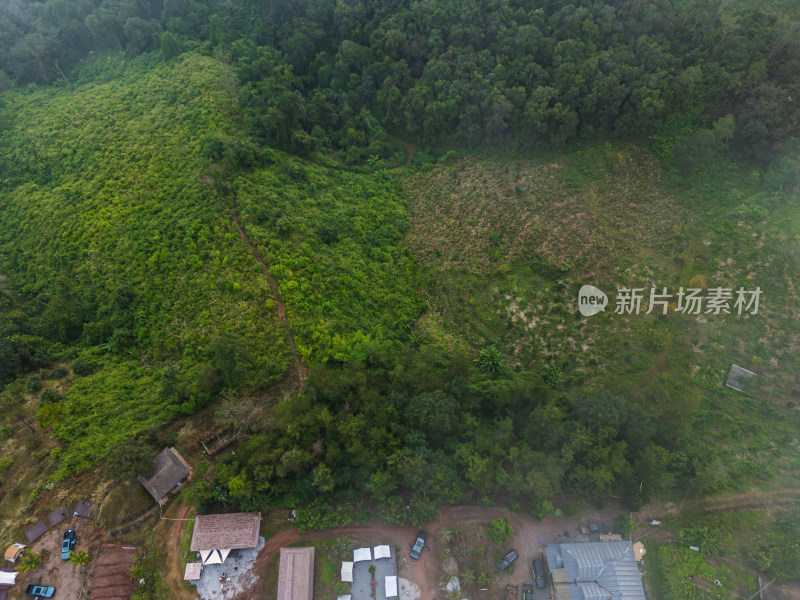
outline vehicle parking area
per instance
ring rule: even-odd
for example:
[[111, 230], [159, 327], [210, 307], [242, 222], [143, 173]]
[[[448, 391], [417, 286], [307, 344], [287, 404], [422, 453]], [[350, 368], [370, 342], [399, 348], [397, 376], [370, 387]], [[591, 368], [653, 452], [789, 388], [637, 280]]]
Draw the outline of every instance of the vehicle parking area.
[[75, 530], [77, 542], [73, 550], [84, 549], [90, 553], [90, 559], [95, 559], [96, 545], [91, 543], [91, 538], [96, 535], [93, 523], [88, 519], [80, 517], [70, 517], [50, 529], [29, 546], [28, 550], [38, 553], [43, 563], [35, 570], [20, 576], [12, 598], [25, 599], [24, 589], [31, 584], [40, 584], [56, 587], [56, 598], [80, 598], [85, 567], [80, 567], [66, 560], [61, 560], [61, 546], [64, 533], [69, 529]]

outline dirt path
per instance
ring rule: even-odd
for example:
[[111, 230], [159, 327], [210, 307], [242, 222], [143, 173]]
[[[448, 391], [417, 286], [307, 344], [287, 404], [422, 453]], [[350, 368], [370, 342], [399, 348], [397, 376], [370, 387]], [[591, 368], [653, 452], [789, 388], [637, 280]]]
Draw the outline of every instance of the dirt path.
[[286, 329], [289, 346], [293, 356], [295, 369], [301, 392], [308, 374], [308, 370], [302, 361], [298, 353], [294, 337], [285, 314], [285, 306], [282, 300], [278, 283], [274, 276], [272, 275], [266, 262], [259, 254], [255, 246], [251, 241], [242, 227], [238, 215], [238, 207], [236, 199], [234, 199], [233, 210], [233, 219], [242, 239], [246, 244], [251, 254], [263, 266], [263, 273], [268, 282], [274, 299], [276, 303], [278, 316]]
[[173, 598], [189, 599], [194, 597], [188, 593], [183, 583], [184, 571], [181, 550], [181, 539], [185, 529], [187, 516], [191, 510], [191, 506], [184, 504], [177, 504], [167, 508], [166, 512], [170, 519], [177, 520], [161, 520], [158, 525], [165, 529], [160, 529], [165, 535], [160, 536], [164, 541], [160, 545], [165, 567], [163, 572], [167, 588], [173, 592]]
[[397, 141], [403, 145], [406, 149], [407, 155], [405, 162], [401, 165], [392, 168], [389, 170], [396, 170], [405, 168], [410, 166], [412, 160], [415, 154], [416, 147], [412, 144], [406, 141], [397, 139]]
[[691, 499], [681, 502], [656, 503], [643, 507], [638, 516], [640, 520], [647, 520], [664, 517], [676, 517], [681, 510], [692, 508], [700, 508], [708, 512], [741, 509], [748, 507], [760, 507], [766, 504], [773, 506], [793, 502], [800, 498], [800, 489], [788, 488], [781, 488], [776, 490], [746, 492], [715, 497]]

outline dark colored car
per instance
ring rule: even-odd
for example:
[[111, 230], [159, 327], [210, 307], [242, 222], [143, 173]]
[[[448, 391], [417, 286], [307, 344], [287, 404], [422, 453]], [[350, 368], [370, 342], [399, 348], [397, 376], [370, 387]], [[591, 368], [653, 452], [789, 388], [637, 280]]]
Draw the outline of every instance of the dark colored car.
[[61, 552], [61, 556], [62, 560], [67, 560], [70, 558], [72, 550], [74, 549], [76, 541], [75, 534], [74, 530], [70, 529], [64, 534], [62, 541]]
[[523, 600], [534, 600], [534, 590], [533, 585], [529, 583], [525, 583], [523, 586]]
[[532, 564], [533, 572], [537, 588], [545, 588], [544, 568], [541, 560], [535, 560]]
[[419, 532], [410, 553], [411, 558], [415, 560], [419, 559], [421, 552], [424, 547], [427, 537], [427, 533], [423, 531], [419, 531]]
[[35, 596], [36, 600], [43, 598], [50, 598], [55, 594], [56, 588], [52, 586], [45, 586], [40, 584], [36, 584], [27, 586], [25, 593], [32, 596]]
[[507, 553], [499, 563], [497, 563], [497, 566], [500, 571], [505, 571], [519, 556], [517, 550], [512, 550]]

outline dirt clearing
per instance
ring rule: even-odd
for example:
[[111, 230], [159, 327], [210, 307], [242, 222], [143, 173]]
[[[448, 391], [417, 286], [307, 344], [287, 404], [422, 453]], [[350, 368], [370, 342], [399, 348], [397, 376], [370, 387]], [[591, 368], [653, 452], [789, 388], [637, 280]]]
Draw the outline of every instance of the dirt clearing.
[[95, 564], [89, 584], [90, 597], [95, 600], [116, 600], [128, 599], [137, 587], [131, 576], [131, 572], [135, 557], [135, 548], [131, 546], [108, 544], [103, 544], [99, 550], [99, 556]]

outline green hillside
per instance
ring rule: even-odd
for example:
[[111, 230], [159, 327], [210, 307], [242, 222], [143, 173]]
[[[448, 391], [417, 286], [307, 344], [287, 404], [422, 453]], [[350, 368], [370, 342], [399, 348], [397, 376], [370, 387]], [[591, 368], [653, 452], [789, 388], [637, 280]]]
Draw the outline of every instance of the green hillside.
[[[119, 442], [142, 431], [155, 430], [176, 415], [190, 413], [210, 400], [227, 381], [214, 365], [214, 341], [229, 333], [253, 359], [246, 379], [264, 385], [286, 375], [290, 359], [268, 284], [232, 224], [232, 207], [211, 188], [204, 140], [230, 130], [219, 88], [221, 70], [218, 62], [192, 54], [167, 64], [108, 58], [87, 81], [68, 90], [55, 87], [6, 92], [2, 104], [3, 131], [0, 148], [3, 164], [3, 189], [0, 204], [0, 266], [5, 284], [2, 338], [4, 380], [15, 375], [16, 369], [82, 356], [98, 371], [77, 380], [59, 405], [52, 432], [67, 445], [59, 463], [57, 478], [90, 467]], [[175, 379], [175, 384], [158, 383], [168, 377]]]
[[[612, 499], [629, 510], [742, 491], [776, 492], [778, 509], [798, 488], [800, 456], [800, 175], [800, 11], [789, 1], [473, 0], [370, 2], [351, 0], [120, 2], [109, 0], [21, 0], [0, 7], [0, 537], [18, 536], [33, 512], [81, 494], [96, 499], [121, 482], [105, 516], [111, 526], [150, 500], [128, 493], [156, 450], [175, 444], [199, 469], [179, 499], [199, 511], [300, 509], [296, 525], [304, 531], [382, 516], [391, 523], [424, 525], [446, 504], [504, 505], [540, 518]], [[797, 548], [775, 551], [781, 522], [752, 515], [729, 526], [765, 530], [758, 557], [724, 538], [727, 553], [778, 578], [797, 577]], [[678, 289], [741, 289], [761, 291], [758, 314], [737, 314], [733, 296], [726, 311], [678, 312]], [[676, 598], [696, 592], [678, 573], [683, 564], [712, 577], [704, 558], [661, 548], [660, 588]], [[586, 284], [608, 292], [612, 302], [601, 315], [581, 316], [577, 291]], [[643, 291], [639, 314], [614, 310], [622, 287]], [[199, 441], [220, 432], [237, 434], [225, 451], [206, 457]], [[732, 363], [757, 373], [741, 392], [724, 386]], [[752, 590], [752, 581], [720, 570], [728, 589]], [[670, 292], [665, 311], [649, 311], [651, 289]]]

